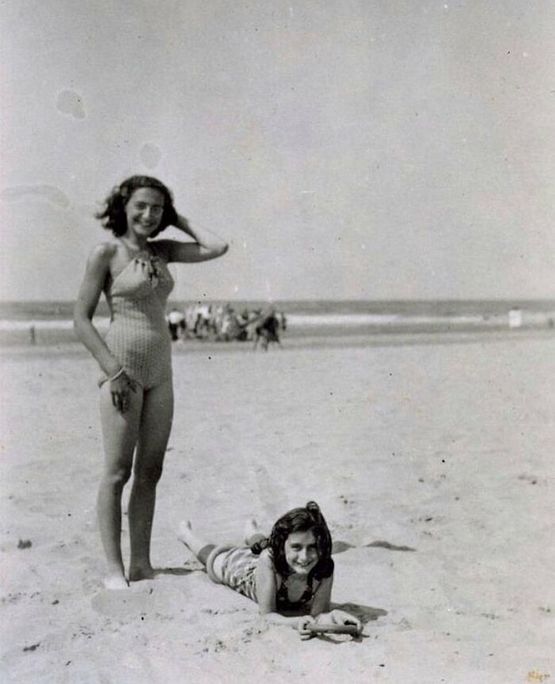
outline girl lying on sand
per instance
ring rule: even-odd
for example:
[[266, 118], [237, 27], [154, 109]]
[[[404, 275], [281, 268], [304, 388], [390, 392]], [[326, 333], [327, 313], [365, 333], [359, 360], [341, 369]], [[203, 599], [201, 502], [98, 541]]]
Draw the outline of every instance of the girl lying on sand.
[[357, 618], [342, 610], [330, 610], [334, 565], [331, 555], [332, 542], [330, 532], [316, 502], [308, 502], [305, 508], [294, 508], [277, 520], [273, 527], [269, 539], [259, 532], [255, 521], [250, 521], [246, 531], [246, 547], [209, 544], [195, 535], [189, 521], [181, 523], [179, 538], [205, 566], [209, 576], [214, 582], [224, 584], [258, 603], [261, 614], [272, 624], [289, 625], [298, 630], [303, 639], [309, 638], [322, 627], [346, 628], [358, 635], [363, 627]]

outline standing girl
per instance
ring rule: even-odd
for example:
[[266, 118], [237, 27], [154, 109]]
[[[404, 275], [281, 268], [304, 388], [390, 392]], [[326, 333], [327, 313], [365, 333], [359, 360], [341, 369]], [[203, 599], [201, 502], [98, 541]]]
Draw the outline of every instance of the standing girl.
[[[166, 301], [174, 283], [167, 266], [168, 262], [199, 262], [224, 255], [229, 247], [225, 242], [189, 225], [175, 210], [171, 193], [159, 180], [146, 176], [134, 176], [127, 179], [108, 196], [104, 210], [97, 215], [105, 228], [112, 231], [115, 239], [100, 244], [91, 252], [74, 311], [74, 325], [77, 335], [97, 361], [103, 373], [100, 383], [100, 409], [105, 461], [98, 497], [98, 517], [101, 537], [107, 562], [106, 588], [125, 589], [127, 583], [121, 549], [121, 502], [123, 489], [133, 470], [134, 476], [129, 502], [130, 558], [128, 577], [130, 581], [153, 577], [150, 559], [150, 542], [157, 483], [161, 475], [164, 456], [172, 424], [173, 404], [171, 361], [171, 342], [165, 318]], [[110, 327], [104, 340], [91, 320], [103, 291], [111, 312]], [[171, 224], [191, 237], [195, 241], [151, 240]]]
[[228, 586], [258, 603], [260, 611], [271, 623], [289, 625], [299, 630], [302, 639], [312, 636], [311, 624], [353, 625], [359, 633], [363, 627], [357, 618], [342, 610], [330, 610], [331, 593], [333, 582], [334, 563], [331, 557], [332, 541], [326, 522], [316, 502], [308, 502], [306, 507], [291, 509], [274, 524], [269, 539], [259, 533], [255, 521], [251, 522], [247, 530], [247, 547], [219, 546], [207, 543], [197, 537], [188, 521], [181, 524], [179, 537], [205, 566], [209, 577], [214, 581]]

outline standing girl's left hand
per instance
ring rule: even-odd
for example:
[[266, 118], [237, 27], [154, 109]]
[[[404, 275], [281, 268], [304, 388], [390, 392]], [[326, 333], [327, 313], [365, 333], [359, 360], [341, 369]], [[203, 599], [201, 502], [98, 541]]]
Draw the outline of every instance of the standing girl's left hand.
[[109, 380], [112, 399], [112, 403], [117, 410], [122, 413], [126, 412], [129, 407], [130, 396], [129, 391], [136, 393], [137, 389], [137, 383], [127, 375], [127, 374], [124, 370], [114, 379]]

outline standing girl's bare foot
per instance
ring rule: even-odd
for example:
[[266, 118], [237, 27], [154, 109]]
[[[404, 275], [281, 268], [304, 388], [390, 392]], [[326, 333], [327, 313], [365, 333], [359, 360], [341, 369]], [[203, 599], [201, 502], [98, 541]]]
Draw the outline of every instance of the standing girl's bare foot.
[[130, 566], [129, 573], [129, 581], [138, 581], [148, 579], [153, 579], [156, 574], [154, 570], [150, 565], [144, 566], [137, 565], [135, 566]]
[[115, 574], [110, 574], [104, 577], [103, 582], [105, 588], [109, 590], [123, 590], [128, 589], [129, 585], [125, 577], [120, 573], [113, 573]]

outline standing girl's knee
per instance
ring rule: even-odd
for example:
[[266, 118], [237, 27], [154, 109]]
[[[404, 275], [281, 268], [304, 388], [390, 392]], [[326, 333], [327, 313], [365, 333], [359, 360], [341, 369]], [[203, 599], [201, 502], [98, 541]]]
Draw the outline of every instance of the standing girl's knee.
[[157, 463], [155, 464], [144, 465], [137, 464], [135, 465], [134, 474], [135, 481], [144, 484], [156, 484], [161, 478], [163, 467], [161, 463]]
[[119, 466], [121, 467], [111, 468], [105, 472], [103, 479], [104, 483], [115, 487], [119, 487], [123, 488], [130, 478], [131, 474], [131, 466]]

